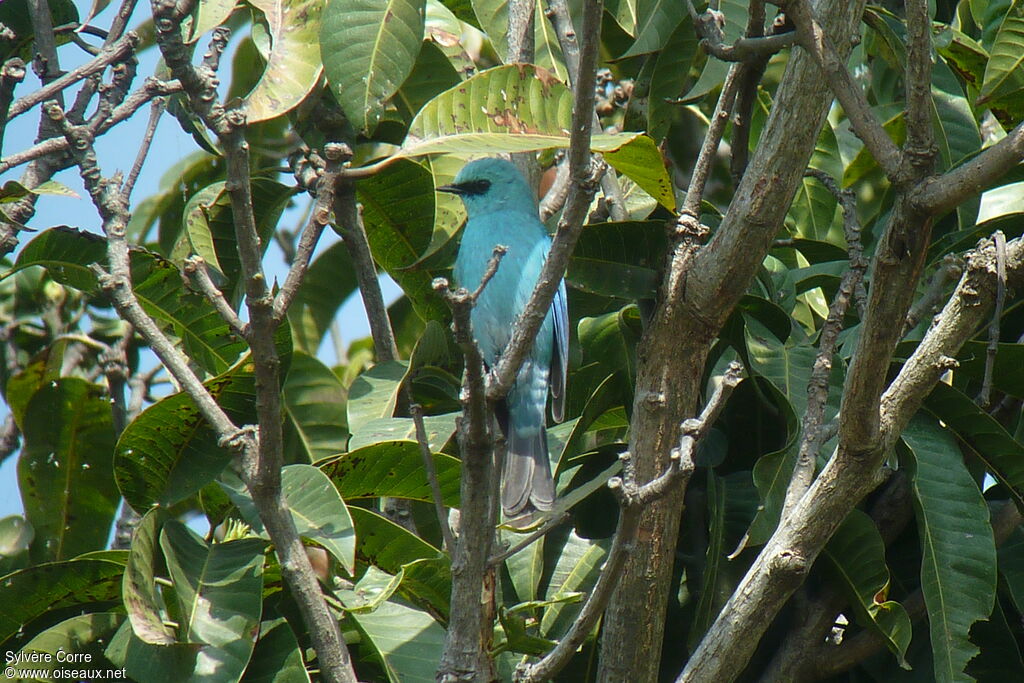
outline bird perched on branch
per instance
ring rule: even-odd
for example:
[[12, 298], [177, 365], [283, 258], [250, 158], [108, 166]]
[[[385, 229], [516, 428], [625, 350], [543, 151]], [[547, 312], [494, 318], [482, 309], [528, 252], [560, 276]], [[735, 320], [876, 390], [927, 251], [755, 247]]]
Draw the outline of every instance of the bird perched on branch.
[[[466, 207], [468, 218], [454, 268], [456, 282], [473, 292], [478, 287], [497, 244], [507, 248], [498, 268], [476, 302], [471, 315], [473, 332], [487, 366], [494, 367], [511, 338], [513, 328], [534, 290], [552, 242], [538, 215], [538, 207], [534, 192], [514, 165], [501, 158], [486, 158], [470, 162], [460, 170], [453, 183], [437, 189], [459, 195]], [[550, 510], [556, 497], [548, 456], [545, 423], [545, 410], [549, 388], [552, 396], [552, 415], [557, 422], [563, 419], [568, 349], [568, 323], [565, 286], [562, 281], [530, 351], [522, 365], [504, 404], [497, 407], [497, 418], [507, 440], [507, 452], [502, 479], [501, 497], [504, 514], [511, 519], [536, 511]]]

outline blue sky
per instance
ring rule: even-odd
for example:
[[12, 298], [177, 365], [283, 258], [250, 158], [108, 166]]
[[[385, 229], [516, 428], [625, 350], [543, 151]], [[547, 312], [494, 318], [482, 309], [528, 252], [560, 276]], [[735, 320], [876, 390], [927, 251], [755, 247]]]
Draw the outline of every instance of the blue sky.
[[[68, 225], [100, 234], [100, 221], [83, 187], [76, 168], [59, 173], [55, 178], [79, 194], [81, 198], [45, 197], [39, 202], [36, 215], [29, 225], [39, 230], [58, 225]], [[133, 193], [134, 203], [157, 191], [164, 169], [198, 149], [191, 137], [183, 132], [173, 117], [165, 114], [159, 125], [151, 152]], [[120, 170], [127, 174], [133, 163], [149, 117], [147, 108], [142, 108], [134, 118], [119, 125], [113, 132], [100, 138], [95, 145], [104, 176]], [[16, 456], [11, 456], [0, 467], [0, 518], [24, 512], [17, 486]], [[4, 139], [4, 152], [9, 153], [29, 147], [35, 138], [39, 115], [39, 107], [9, 122]], [[359, 296], [354, 294], [345, 304], [338, 315], [344, 344], [369, 335], [369, 329]], [[282, 281], [287, 271], [280, 252], [272, 242], [264, 263], [268, 274]], [[159, 53], [154, 47], [141, 55], [135, 87], [139, 87], [145, 77], [153, 73]], [[69, 44], [60, 49], [62, 68], [66, 69], [90, 58], [85, 52]], [[300, 218], [302, 204], [288, 210], [282, 218], [282, 225], [294, 226]], [[24, 95], [40, 85], [30, 69], [28, 77], [14, 95]], [[108, 26], [113, 12], [120, 3], [113, 2], [93, 23], [101, 27]], [[320, 359], [329, 364], [335, 364], [335, 352], [328, 340], [320, 350]], [[130, 26], [137, 26], [149, 14], [149, 2], [141, 2]], [[384, 293], [388, 302], [397, 297], [399, 289], [385, 278]], [[0, 174], [0, 183], [19, 178], [21, 169], [14, 169], [6, 174]], [[87, 16], [91, 2], [76, 0], [80, 15]], [[322, 250], [337, 238], [328, 230], [318, 250]], [[7, 414], [7, 406], [0, 403], [0, 419]], [[22, 234], [22, 244], [31, 239], [31, 235]], [[231, 64], [229, 53], [221, 63]], [[88, 41], [95, 44], [98, 39], [90, 36]]]

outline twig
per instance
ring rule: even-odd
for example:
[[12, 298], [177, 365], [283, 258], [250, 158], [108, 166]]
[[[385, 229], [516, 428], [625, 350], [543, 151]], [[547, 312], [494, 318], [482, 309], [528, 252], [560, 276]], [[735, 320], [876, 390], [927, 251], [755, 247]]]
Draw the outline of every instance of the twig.
[[907, 315], [903, 328], [901, 336], [904, 336], [918, 325], [925, 316], [931, 316], [936, 313], [946, 297], [946, 288], [949, 283], [958, 281], [963, 271], [963, 262], [956, 254], [947, 254], [938, 268], [932, 276], [921, 298], [914, 303]]
[[995, 247], [997, 284], [995, 304], [988, 330], [989, 337], [986, 352], [986, 358], [983, 382], [978, 402], [983, 408], [987, 408], [991, 402], [991, 396], [994, 366], [999, 344], [1001, 318], [1002, 318], [1006, 289], [1006, 239], [1003, 231], [997, 230], [993, 235], [993, 242]]
[[456, 546], [454, 537], [449, 524], [435, 467], [424, 424], [422, 407], [418, 404], [411, 404], [410, 409], [415, 428], [416, 438], [419, 445], [427, 478], [431, 491], [432, 498], [445, 546], [449, 553], [453, 553]]
[[[96, 135], [103, 134], [116, 125], [132, 117], [137, 110], [156, 97], [181, 92], [182, 88], [179, 80], [161, 81], [151, 77], [143, 87], [125, 99], [123, 103], [113, 110], [104, 123], [100, 125]], [[11, 155], [0, 160], [0, 173], [45, 156], [57, 154], [66, 151], [69, 146], [67, 140], [62, 137], [47, 139], [26, 150]]]
[[250, 333], [249, 325], [240, 319], [235, 311], [211, 279], [206, 261], [200, 256], [194, 255], [185, 259], [183, 269], [185, 277], [192, 284], [207, 298], [221, 316], [229, 325], [234, 332], [243, 338], [247, 338]]
[[863, 278], [868, 264], [863, 257], [860, 239], [860, 227], [856, 217], [855, 199], [851, 190], [841, 190], [831, 175], [816, 169], [808, 169], [807, 175], [814, 177], [830, 191], [841, 205], [844, 217], [844, 226], [847, 238], [850, 269], [844, 273], [819, 336], [819, 351], [815, 359], [807, 388], [808, 397], [801, 427], [801, 436], [796, 463], [787, 490], [782, 514], [783, 518], [789, 513], [811, 485], [818, 451], [826, 440], [822, 422], [829, 392], [829, 379], [832, 368], [832, 361], [847, 310], [852, 299], [856, 299], [858, 287], [863, 289]]
[[35, 50], [35, 54], [33, 62], [33, 70], [42, 82], [44, 87], [57, 78], [60, 70], [50, 10], [47, 0], [28, 0], [29, 13], [33, 31], [33, 39]]
[[9, 119], [9, 108], [12, 103], [15, 87], [23, 81], [26, 75], [25, 63], [19, 58], [13, 57], [4, 62], [0, 72], [0, 148], [1, 150], [7, 123]]
[[728, 71], [718, 99], [693, 170], [683, 206], [680, 209], [680, 222], [685, 218], [700, 219], [700, 207], [713, 160], [716, 154], [732, 108], [738, 84], [737, 76], [740, 70], [740, 66], [734, 65]]
[[130, 32], [112, 44], [106, 47], [93, 59], [49, 82], [43, 87], [18, 99], [10, 106], [9, 119], [13, 119], [40, 103], [53, 98], [56, 94], [90, 75], [101, 73], [110, 65], [122, 61], [133, 53], [140, 39], [134, 32]]
[[133, 190], [151, 146], [158, 123], [167, 106], [167, 98], [159, 97], [152, 101], [149, 121], [133, 166], [122, 189], [127, 199], [130, 199]]
[[[574, 26], [566, 0], [550, 0], [545, 14], [554, 27], [556, 36], [563, 54], [570, 80], [573, 85], [580, 77], [580, 52]], [[600, 178], [601, 190], [609, 207], [612, 221], [626, 221], [628, 217], [624, 198], [615, 171], [608, 167]], [[595, 109], [592, 122], [594, 128], [600, 130], [600, 122]], [[566, 197], [561, 197], [557, 202], [559, 207], [566, 202]], [[595, 79], [592, 73], [589, 83]]]
[[567, 510], [561, 514], [547, 520], [545, 523], [518, 542], [505, 550], [490, 557], [488, 561], [489, 566], [495, 567], [524, 549], [569, 519], [571, 513]]
[[539, 214], [541, 222], [545, 221], [560, 210], [564, 205], [568, 195], [569, 183], [570, 176], [567, 162], [563, 159], [557, 165], [555, 178], [550, 188], [541, 201], [539, 207]]
[[379, 363], [398, 359], [399, 354], [383, 297], [360, 213], [356, 201], [354, 186], [343, 171], [334, 196], [334, 215], [344, 243], [352, 261], [360, 293], [363, 300], [374, 342], [376, 357]]
[[708, 432], [723, 409], [730, 395], [741, 379], [742, 367], [738, 362], [732, 362], [699, 417], [685, 421], [682, 426], [679, 446], [673, 451], [670, 464], [660, 476], [640, 486], [636, 480], [632, 464], [632, 455], [627, 452], [620, 456], [623, 462], [623, 477], [614, 477], [607, 483], [619, 500], [620, 512], [612, 547], [597, 582], [587, 598], [578, 616], [558, 644], [537, 663], [520, 667], [516, 673], [516, 681], [536, 682], [550, 680], [564, 667], [589, 635], [616, 588], [627, 559], [636, 542], [643, 510], [673, 488], [688, 480], [694, 469], [694, 453], [699, 442]]
[[310, 261], [324, 229], [329, 223], [334, 200], [335, 187], [342, 164], [351, 159], [352, 153], [346, 144], [328, 143], [324, 150], [326, 164], [317, 182], [315, 202], [309, 212], [308, 222], [303, 230], [297, 247], [291, 257], [289, 270], [284, 283], [275, 298], [273, 308], [275, 321], [283, 321], [291, 304], [299, 289], [308, 269]]
[[888, 178], [895, 181], [899, 178], [901, 156], [898, 149], [874, 115], [861, 89], [853, 79], [830, 39], [814, 17], [814, 12], [808, 0], [793, 0], [787, 4], [787, 14], [796, 26], [798, 40], [801, 46], [809, 52], [824, 73], [835, 96], [841, 104], [852, 125], [853, 131], [864, 143]]
[[595, 91], [592, 85], [598, 57], [600, 23], [603, 10], [603, 0], [585, 3], [583, 17], [583, 37], [580, 55], [579, 75], [574, 84], [574, 102], [568, 155], [571, 184], [567, 201], [552, 245], [536, 286], [513, 331], [511, 339], [492, 374], [487, 396], [492, 401], [503, 398], [511, 388], [520, 367], [533, 344], [565, 272], [569, 257], [582, 229], [584, 216], [596, 188], [589, 149], [593, 118]]
[[719, 44], [706, 40], [702, 40], [702, 44], [712, 56], [723, 61], [732, 62], [750, 62], [762, 60], [780, 51], [793, 45], [796, 41], [796, 32], [787, 32], [776, 35], [765, 36], [756, 38], [740, 38], [730, 45]]
[[852, 269], [843, 273], [838, 290], [830, 306], [827, 318], [822, 327], [819, 339], [819, 350], [814, 362], [807, 388], [807, 403], [802, 420], [801, 435], [796, 464], [787, 491], [782, 514], [784, 518], [794, 507], [810, 486], [813, 478], [817, 454], [824, 442], [822, 425], [829, 392], [829, 378], [831, 374], [833, 358], [844, 318], [856, 285], [860, 280], [862, 273]]

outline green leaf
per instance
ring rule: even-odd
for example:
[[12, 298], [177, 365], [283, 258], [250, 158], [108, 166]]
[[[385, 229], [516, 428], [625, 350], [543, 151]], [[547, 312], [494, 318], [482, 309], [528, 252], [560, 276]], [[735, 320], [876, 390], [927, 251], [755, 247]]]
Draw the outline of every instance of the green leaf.
[[179, 340], [185, 354], [212, 375], [226, 372], [246, 347], [245, 342], [236, 336], [228, 325], [203, 295], [185, 289], [178, 268], [170, 261], [146, 252], [135, 252], [131, 261], [133, 289], [143, 308], [166, 333]]
[[338, 310], [348, 297], [355, 291], [357, 284], [355, 273], [346, 245], [342, 242], [335, 242], [314, 259], [288, 311], [288, 317], [295, 339], [296, 348], [310, 355], [315, 355]]
[[508, 45], [508, 0], [472, 0], [471, 4], [479, 26], [490, 40], [496, 54], [502, 62], [507, 61]]
[[433, 40], [428, 40], [423, 43], [412, 70], [396, 94], [393, 100], [403, 120], [407, 123], [411, 122], [422, 106], [438, 94], [458, 84], [461, 80], [459, 74], [441, 48]]
[[237, 4], [237, 0], [203, 0], [196, 3], [192, 12], [190, 25], [185, 33], [185, 43], [194, 43], [207, 32], [224, 23], [230, 16]]
[[392, 596], [404, 579], [404, 571], [400, 570], [396, 575], [389, 574], [371, 565], [367, 567], [363, 575], [352, 589], [339, 590], [335, 593], [348, 613], [356, 613], [363, 614], [373, 612]]
[[[384, 497], [402, 498], [430, 502], [434, 501], [426, 477], [419, 445], [414, 441], [391, 441], [377, 443], [360, 448], [321, 463], [318, 467], [329, 477], [345, 500]], [[457, 458], [439, 453], [432, 454], [444, 503], [450, 507], [458, 507], [461, 465]]]
[[358, 376], [349, 389], [349, 396], [347, 408], [349, 430], [357, 434], [370, 420], [391, 417], [394, 412], [399, 392], [408, 372], [408, 364], [402, 361], [391, 361], [383, 363], [379, 363]]
[[134, 635], [130, 623], [125, 620], [117, 631], [103, 654], [118, 668], [124, 668], [128, 679], [150, 683], [176, 683], [187, 680], [191, 683], [216, 683], [220, 680], [238, 680], [233, 671], [225, 671], [226, 677], [217, 679], [217, 670], [207, 673], [211, 662], [209, 656], [205, 657], [204, 665], [207, 671], [196, 671], [200, 648], [196, 645], [188, 643], [177, 643], [170, 645], [153, 645], [144, 642]]
[[1024, 91], [1024, 2], [1015, 0], [1003, 20], [990, 51], [990, 58], [986, 67], [980, 94], [979, 103], [995, 103], [1013, 98]]
[[709, 466], [706, 470], [708, 483], [707, 490], [708, 539], [701, 581], [700, 594], [691, 628], [687, 640], [687, 648], [692, 652], [703, 637], [726, 598], [720, 594], [720, 568], [724, 554], [725, 484]]
[[[407, 157], [441, 153], [486, 154], [568, 147], [568, 133], [571, 122], [572, 95], [569, 89], [549, 72], [531, 65], [517, 64], [488, 69], [437, 96], [423, 107], [410, 126], [409, 137], [398, 155]], [[607, 153], [618, 149], [636, 137], [637, 133], [595, 134], [590, 142], [592, 150]]]
[[164, 605], [155, 581], [155, 568], [159, 560], [158, 539], [166, 512], [159, 508], [155, 508], [146, 513], [136, 527], [125, 571], [122, 592], [122, 598], [134, 635], [147, 644], [168, 645], [176, 642], [175, 633], [164, 623], [163, 616]]
[[1010, 535], [1004, 543], [1000, 545], [997, 551], [999, 573], [1005, 583], [1007, 590], [1015, 608], [1020, 612], [1024, 607], [1024, 531], [1019, 527], [1012, 531]]
[[1018, 505], [1024, 505], [1024, 447], [1018, 442], [995, 420], [958, 389], [940, 382], [933, 389], [925, 401], [925, 409], [939, 419], [969, 447], [985, 465], [987, 471], [1003, 484]]
[[[100, 670], [107, 663], [103, 655], [102, 642], [114, 634], [124, 619], [124, 615], [111, 612], [99, 612], [72, 617], [52, 626], [36, 636], [21, 648], [20, 654], [38, 653], [47, 657], [40, 660], [19, 662], [16, 666], [5, 668], [5, 678], [18, 681], [59, 680], [66, 677], [69, 669], [81, 669]], [[50, 676], [40, 676], [40, 671], [52, 671]], [[76, 665], [87, 661], [88, 667]]]
[[209, 544], [183, 524], [175, 520], [168, 520], [161, 533], [160, 542], [173, 583], [182, 619], [179, 625], [179, 636], [185, 642], [202, 644], [196, 655], [196, 673], [206, 678], [227, 681], [237, 681], [245, 670], [254, 647], [253, 634], [258, 627], [262, 611], [263, 572], [265, 543], [259, 539], [247, 538]]
[[[791, 232], [797, 236], [825, 241], [842, 243], [843, 236], [841, 223], [835, 220], [837, 209], [837, 202], [833, 194], [815, 178], [803, 178], [787, 216], [787, 225], [791, 226]], [[836, 137], [829, 122], [825, 121], [815, 144], [815, 149], [809, 162], [809, 167], [825, 172], [838, 181], [843, 178], [844, 168]]]
[[0, 276], [1, 281], [28, 267], [41, 266], [45, 268], [52, 279], [61, 284], [69, 286], [84, 292], [94, 292], [99, 288], [96, 276], [89, 267], [92, 264], [106, 265], [107, 248], [105, 239], [97, 235], [72, 228], [62, 226], [43, 231], [25, 245], [18, 255], [14, 265]]
[[[242, 299], [244, 284], [241, 280], [241, 264], [238, 254], [235, 226], [230, 195], [225, 188], [225, 182], [215, 182], [192, 196], [184, 211], [184, 227], [171, 253], [171, 259], [180, 266], [189, 255], [196, 254], [203, 258], [222, 280], [216, 284], [235, 308]], [[294, 195], [295, 189], [266, 178], [251, 178], [254, 216], [261, 246], [265, 250], [282, 213]]]
[[933, 26], [933, 44], [937, 53], [944, 58], [946, 65], [965, 81], [970, 92], [978, 92], [983, 84], [984, 73], [989, 59], [989, 55], [982, 45], [969, 36], [949, 25]]
[[660, 272], [667, 247], [667, 238], [662, 221], [601, 223], [585, 226], [570, 259], [566, 280], [570, 286], [594, 294], [633, 300], [647, 298], [653, 298], [660, 283]]
[[[598, 540], [588, 540], [580, 538], [575, 532], [570, 532], [563, 545], [557, 551], [557, 560], [545, 592], [545, 600], [554, 601], [570, 593], [587, 592], [595, 585], [608, 553], [610, 544], [608, 539]], [[552, 639], [565, 634], [582, 607], [581, 603], [571, 603], [558, 601], [545, 609], [540, 625], [541, 634]]]
[[[991, 379], [993, 388], [1019, 398], [1024, 398], [1024, 344], [1000, 343], [997, 348]], [[969, 378], [979, 383], [983, 382], [987, 357], [987, 342], [977, 341], [968, 341], [961, 349], [957, 359], [959, 363], [956, 373], [958, 379]]]
[[902, 667], [906, 668], [905, 655], [911, 641], [912, 627], [907, 611], [900, 603], [886, 599], [890, 584], [890, 574], [885, 562], [885, 544], [872, 519], [864, 513], [855, 509], [843, 522], [824, 548], [824, 554], [830, 574], [844, 592], [853, 607], [858, 623], [876, 633], [896, 657]]
[[[396, 441], [416, 441], [415, 425], [412, 418], [377, 418], [364, 423], [360, 431], [352, 436], [348, 443], [348, 449], [352, 451], [381, 442]], [[439, 452], [454, 434], [457, 420], [462, 413], [455, 412], [424, 417], [424, 426], [428, 444], [433, 452]]]
[[390, 682], [395, 683], [420, 682], [433, 683], [445, 645], [446, 631], [427, 613], [393, 602], [386, 602], [371, 613], [350, 613], [350, 618], [362, 636], [362, 644], [379, 657]]
[[[126, 501], [140, 514], [155, 503], [167, 507], [186, 499], [214, 480], [234, 457], [232, 453], [220, 446], [218, 436], [208, 424], [190, 396], [183, 392], [162, 399], [145, 410], [127, 426], [117, 442], [114, 461], [117, 484]], [[225, 373], [203, 384], [235, 424], [252, 424], [255, 420], [255, 384], [251, 360], [247, 356]]]
[[628, 177], [668, 210], [675, 211], [676, 205], [673, 184], [665, 166], [665, 162], [653, 139], [646, 135], [640, 135], [617, 149], [605, 153], [604, 158], [616, 171]]
[[[300, 535], [319, 544], [336, 558], [349, 575], [354, 575], [355, 532], [349, 510], [327, 475], [317, 468], [309, 465], [296, 464], [282, 467], [282, 495], [297, 530]], [[225, 477], [222, 485], [255, 533], [268, 537], [250, 496], [237, 477]]]
[[407, 530], [376, 513], [361, 507], [353, 506], [350, 510], [355, 523], [357, 535], [357, 557], [360, 563], [375, 566], [390, 573], [404, 572], [404, 579], [398, 590], [401, 595], [415, 604], [447, 619], [450, 609], [451, 571], [449, 558], [439, 550]]
[[972, 623], [989, 617], [994, 604], [996, 580], [996, 554], [988, 508], [979, 488], [964, 465], [954, 437], [931, 421], [918, 417], [911, 421], [901, 437], [908, 446], [907, 457], [912, 475], [912, 490], [922, 548], [921, 582], [928, 613], [936, 681], [971, 681], [964, 671], [966, 664], [979, 650], [968, 638]]
[[4, 389], [4, 398], [20, 430], [24, 429], [27, 408], [32, 398], [38, 390], [60, 378], [67, 341], [57, 341], [38, 352], [23, 369], [9, 378]]
[[[521, 602], [536, 600], [538, 596], [538, 591], [544, 568], [544, 536], [506, 559], [505, 564], [517, 598]], [[504, 527], [499, 529], [499, 537], [502, 543], [510, 547], [522, 540], [522, 535]]]
[[113, 479], [113, 454], [115, 437], [109, 401], [103, 397], [103, 389], [78, 378], [69, 377], [58, 380], [39, 389], [29, 402], [24, 421], [24, 446], [18, 462], [18, 478], [27, 518], [36, 532], [30, 552], [35, 563], [71, 558], [88, 551], [105, 547], [120, 497]]
[[291, 364], [283, 389], [283, 403], [286, 415], [293, 425], [305, 451], [312, 462], [345, 451], [347, 437], [345, 403], [347, 392], [336, 375], [316, 358], [300, 352], [293, 354]]
[[260, 624], [260, 633], [242, 683], [309, 683], [310, 679], [305, 667], [301, 651], [294, 633], [285, 618], [265, 620]]
[[631, 304], [617, 311], [600, 316], [581, 319], [578, 325], [579, 339], [584, 351], [584, 358], [600, 363], [608, 373], [613, 373], [620, 377], [624, 400], [623, 405], [632, 405], [631, 396], [636, 374], [636, 358], [635, 349], [641, 335], [639, 312], [636, 306]]
[[113, 602], [119, 599], [124, 566], [116, 562], [94, 559], [81, 559], [36, 565], [10, 574], [0, 580], [0, 604], [5, 606], [0, 612], [0, 646], [7, 645], [9, 650], [14, 638], [20, 637], [26, 624], [48, 612], [67, 607], [81, 606], [85, 609], [96, 603]]
[[564, 82], [569, 82], [569, 75], [564, 60], [558, 38], [553, 25], [546, 17], [543, 4], [538, 2], [534, 7], [534, 57], [532, 61], [539, 66], [552, 72], [558, 78]]
[[245, 108], [247, 121], [251, 123], [275, 118], [295, 108], [317, 84], [322, 70], [318, 41], [322, 14], [327, 0], [250, 0], [250, 5], [263, 12], [270, 30], [272, 44], [268, 63], [257, 85], [246, 98]]
[[686, 4], [672, 0], [637, 0], [637, 10], [636, 40], [627, 52], [619, 58], [622, 59], [657, 51], [661, 49], [667, 44], [672, 33], [687, 15]]
[[363, 216], [366, 233], [374, 259], [395, 281], [412, 302], [417, 313], [422, 320], [443, 319], [447, 316], [447, 309], [432, 288], [432, 275], [414, 265], [430, 246], [434, 220], [430, 203], [435, 194], [430, 173], [420, 165], [406, 160], [400, 160], [372, 177], [362, 180], [357, 186], [357, 196], [363, 207]]
[[387, 101], [399, 88], [413, 69], [424, 35], [424, 0], [329, 0], [324, 14], [320, 38], [320, 47], [325, 72], [340, 105], [354, 125], [367, 134], [372, 133], [384, 111]]
[[684, 87], [690, 80], [690, 70], [699, 53], [699, 40], [689, 18], [684, 18], [677, 26], [669, 38], [664, 48], [657, 56], [651, 77], [647, 106], [647, 133], [656, 140], [662, 140], [668, 132], [669, 126], [678, 115], [680, 109], [678, 105], [668, 102], [680, 96], [684, 91]]

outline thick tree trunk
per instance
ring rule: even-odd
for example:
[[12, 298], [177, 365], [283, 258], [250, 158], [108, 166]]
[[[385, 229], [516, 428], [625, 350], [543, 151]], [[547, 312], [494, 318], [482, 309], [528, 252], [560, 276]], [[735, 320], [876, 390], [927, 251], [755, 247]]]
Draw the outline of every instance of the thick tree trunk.
[[[687, 237], [681, 233], [668, 267], [658, 307], [638, 351], [638, 373], [630, 449], [636, 460], [638, 481], [645, 482], [662, 471], [668, 462], [671, 448], [678, 443], [680, 421], [693, 415], [700, 397], [700, 380], [710, 343], [751, 281], [780, 227], [803, 174], [832, 99], [831, 93], [823, 87], [821, 71], [807, 54], [795, 47], [762, 138], [723, 222], [709, 244], [696, 250], [683, 244]], [[638, 546], [627, 564], [622, 580], [605, 616], [601, 647], [599, 681], [656, 681], [661, 654], [665, 614], [684, 491], [676, 491], [645, 511]], [[851, 32], [863, 9], [864, 1], [821, 0], [816, 9], [819, 20], [843, 56], [849, 54]]]

